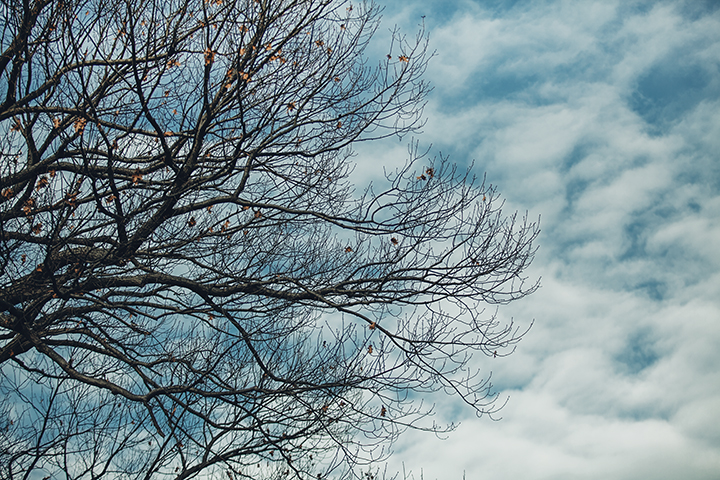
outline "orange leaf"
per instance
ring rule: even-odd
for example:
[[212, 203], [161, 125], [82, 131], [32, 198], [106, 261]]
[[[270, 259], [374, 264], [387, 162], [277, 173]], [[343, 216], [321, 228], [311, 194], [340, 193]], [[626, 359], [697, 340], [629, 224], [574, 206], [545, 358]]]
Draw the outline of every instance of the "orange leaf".
[[399, 242], [398, 241], [394, 236], [393, 238], [392, 236], [391, 241], [393, 244], [394, 245], [398, 245]]
[[74, 123], [74, 128], [76, 132], [77, 133], [81, 134], [83, 133], [87, 123], [86, 119], [79, 118], [81, 119], [77, 119]]
[[381, 412], [381, 416], [386, 416], [387, 411], [385, 407], [383, 406], [382, 405]]
[[211, 65], [214, 61], [215, 52], [214, 52], [208, 48], [204, 49], [204, 53], [205, 65]]
[[35, 204], [35, 200], [31, 198], [29, 198], [24, 204], [22, 208], [23, 211], [26, 216], [29, 216], [32, 212], [33, 207], [34, 209]]
[[137, 185], [142, 178], [144, 176], [138, 171], [140, 170], [135, 170], [131, 177], [133, 184]]
[[35, 191], [39, 191], [49, 184], [49, 181], [47, 177], [43, 176], [41, 176], [36, 186]]
[[376, 324], [377, 323], [373, 322], [369, 325], [369, 329], [372, 330], [374, 330], [376, 328]]
[[350, 253], [354, 251], [353, 250], [352, 248], [348, 246], [349, 247], [346, 247], [345, 251], [346, 253]]
[[194, 227], [196, 224], [197, 223], [194, 217], [191, 217], [187, 224], [190, 227]]
[[372, 345], [369, 345], [368, 348], [368, 353], [371, 354], [373, 353], [373, 349]]

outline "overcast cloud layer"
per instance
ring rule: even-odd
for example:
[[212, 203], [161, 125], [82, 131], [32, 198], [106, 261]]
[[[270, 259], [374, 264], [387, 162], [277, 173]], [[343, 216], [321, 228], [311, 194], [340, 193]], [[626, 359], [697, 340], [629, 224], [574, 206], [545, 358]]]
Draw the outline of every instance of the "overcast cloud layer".
[[[461, 419], [462, 426], [444, 442], [428, 434], [407, 433], [396, 446], [391, 469], [405, 467], [427, 480], [480, 479], [719, 479], [720, 475], [720, 13], [711, 2], [539, 2], [452, 2], [416, 0], [387, 6], [382, 28], [397, 24], [412, 34], [423, 16], [435, 55], [426, 77], [436, 86], [426, 112], [429, 120], [420, 142], [462, 164], [474, 159], [479, 176], [485, 172], [505, 198], [507, 210], [542, 215], [540, 249], [529, 278], [542, 277], [542, 287], [535, 295], [499, 310], [500, 317], [527, 325], [535, 318], [535, 326], [511, 357], [477, 360], [477, 366], [492, 375], [502, 397], [511, 396], [499, 422], [477, 418], [448, 399], [437, 405], [437, 421]], [[405, 143], [363, 149], [358, 168], [369, 153], [390, 165], [407, 157]]]

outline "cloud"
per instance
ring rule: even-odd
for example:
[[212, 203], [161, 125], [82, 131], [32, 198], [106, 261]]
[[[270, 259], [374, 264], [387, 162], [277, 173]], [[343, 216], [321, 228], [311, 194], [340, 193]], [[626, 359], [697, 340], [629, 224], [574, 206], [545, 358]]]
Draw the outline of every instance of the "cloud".
[[[406, 3], [387, 12], [390, 21], [412, 29], [423, 11], [437, 55], [427, 72], [436, 87], [427, 109], [429, 120], [421, 141], [461, 162], [476, 159], [476, 168], [498, 186], [508, 208], [542, 215], [541, 249], [528, 275], [543, 276], [543, 288], [533, 296], [500, 309], [500, 319], [536, 324], [511, 357], [500, 359], [478, 359], [477, 367], [492, 374], [501, 397], [511, 396], [499, 423], [475, 418], [468, 412], [462, 426], [445, 441], [420, 434], [402, 436], [391, 466], [403, 461], [417, 476], [422, 467], [425, 479], [480, 478], [569, 479], [712, 479], [720, 469], [720, 352], [720, 249], [720, 161], [720, 11], [710, 2], [463, 2], [433, 17], [443, 2]], [[455, 419], [457, 399], [438, 398], [438, 421]]]

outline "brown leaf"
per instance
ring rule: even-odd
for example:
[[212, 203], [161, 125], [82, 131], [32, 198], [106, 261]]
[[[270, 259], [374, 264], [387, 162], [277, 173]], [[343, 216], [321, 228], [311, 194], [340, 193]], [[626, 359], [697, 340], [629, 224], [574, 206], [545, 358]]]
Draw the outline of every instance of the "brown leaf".
[[45, 176], [41, 176], [38, 181], [35, 190], [38, 191], [42, 190], [45, 187], [49, 184], [49, 179]]
[[78, 118], [74, 123], [74, 128], [77, 134], [83, 134], [85, 128], [87, 124], [87, 120], [82, 118]]
[[35, 201], [32, 197], [26, 200], [26, 201], [23, 205], [22, 210], [25, 215], [28, 216], [31, 214], [35, 205]]
[[205, 66], [210, 65], [214, 62], [215, 52], [214, 52], [208, 48], [207, 47], [204, 51]]
[[134, 170], [136, 171], [132, 174], [131, 179], [133, 184], [136, 185], [142, 180], [143, 176], [140, 172], [139, 170]]

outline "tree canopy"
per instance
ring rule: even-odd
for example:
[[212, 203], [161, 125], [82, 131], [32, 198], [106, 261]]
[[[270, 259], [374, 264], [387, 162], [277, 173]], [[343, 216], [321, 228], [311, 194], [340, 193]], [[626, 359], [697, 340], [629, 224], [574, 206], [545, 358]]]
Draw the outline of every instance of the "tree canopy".
[[511, 324], [501, 324], [486, 305], [507, 303], [530, 293], [538, 286], [522, 277], [534, 254], [537, 224], [502, 214], [496, 190], [445, 160], [420, 154], [412, 143], [404, 168], [386, 171], [386, 181], [355, 190], [353, 144], [419, 132], [428, 85], [421, 79], [429, 58], [422, 32], [411, 40], [394, 31], [385, 56], [375, 59], [367, 48], [378, 26], [379, 12], [375, 5], [316, 0], [3, 0], [0, 69], [0, 456], [0, 478], [187, 478], [218, 473], [232, 478], [359, 478], [366, 464], [385, 458], [388, 443], [406, 428], [443, 429], [423, 422], [429, 411], [420, 401], [423, 393], [444, 390], [458, 395], [480, 414], [498, 408], [488, 378], [468, 368], [473, 354], [506, 355], [524, 333]]

